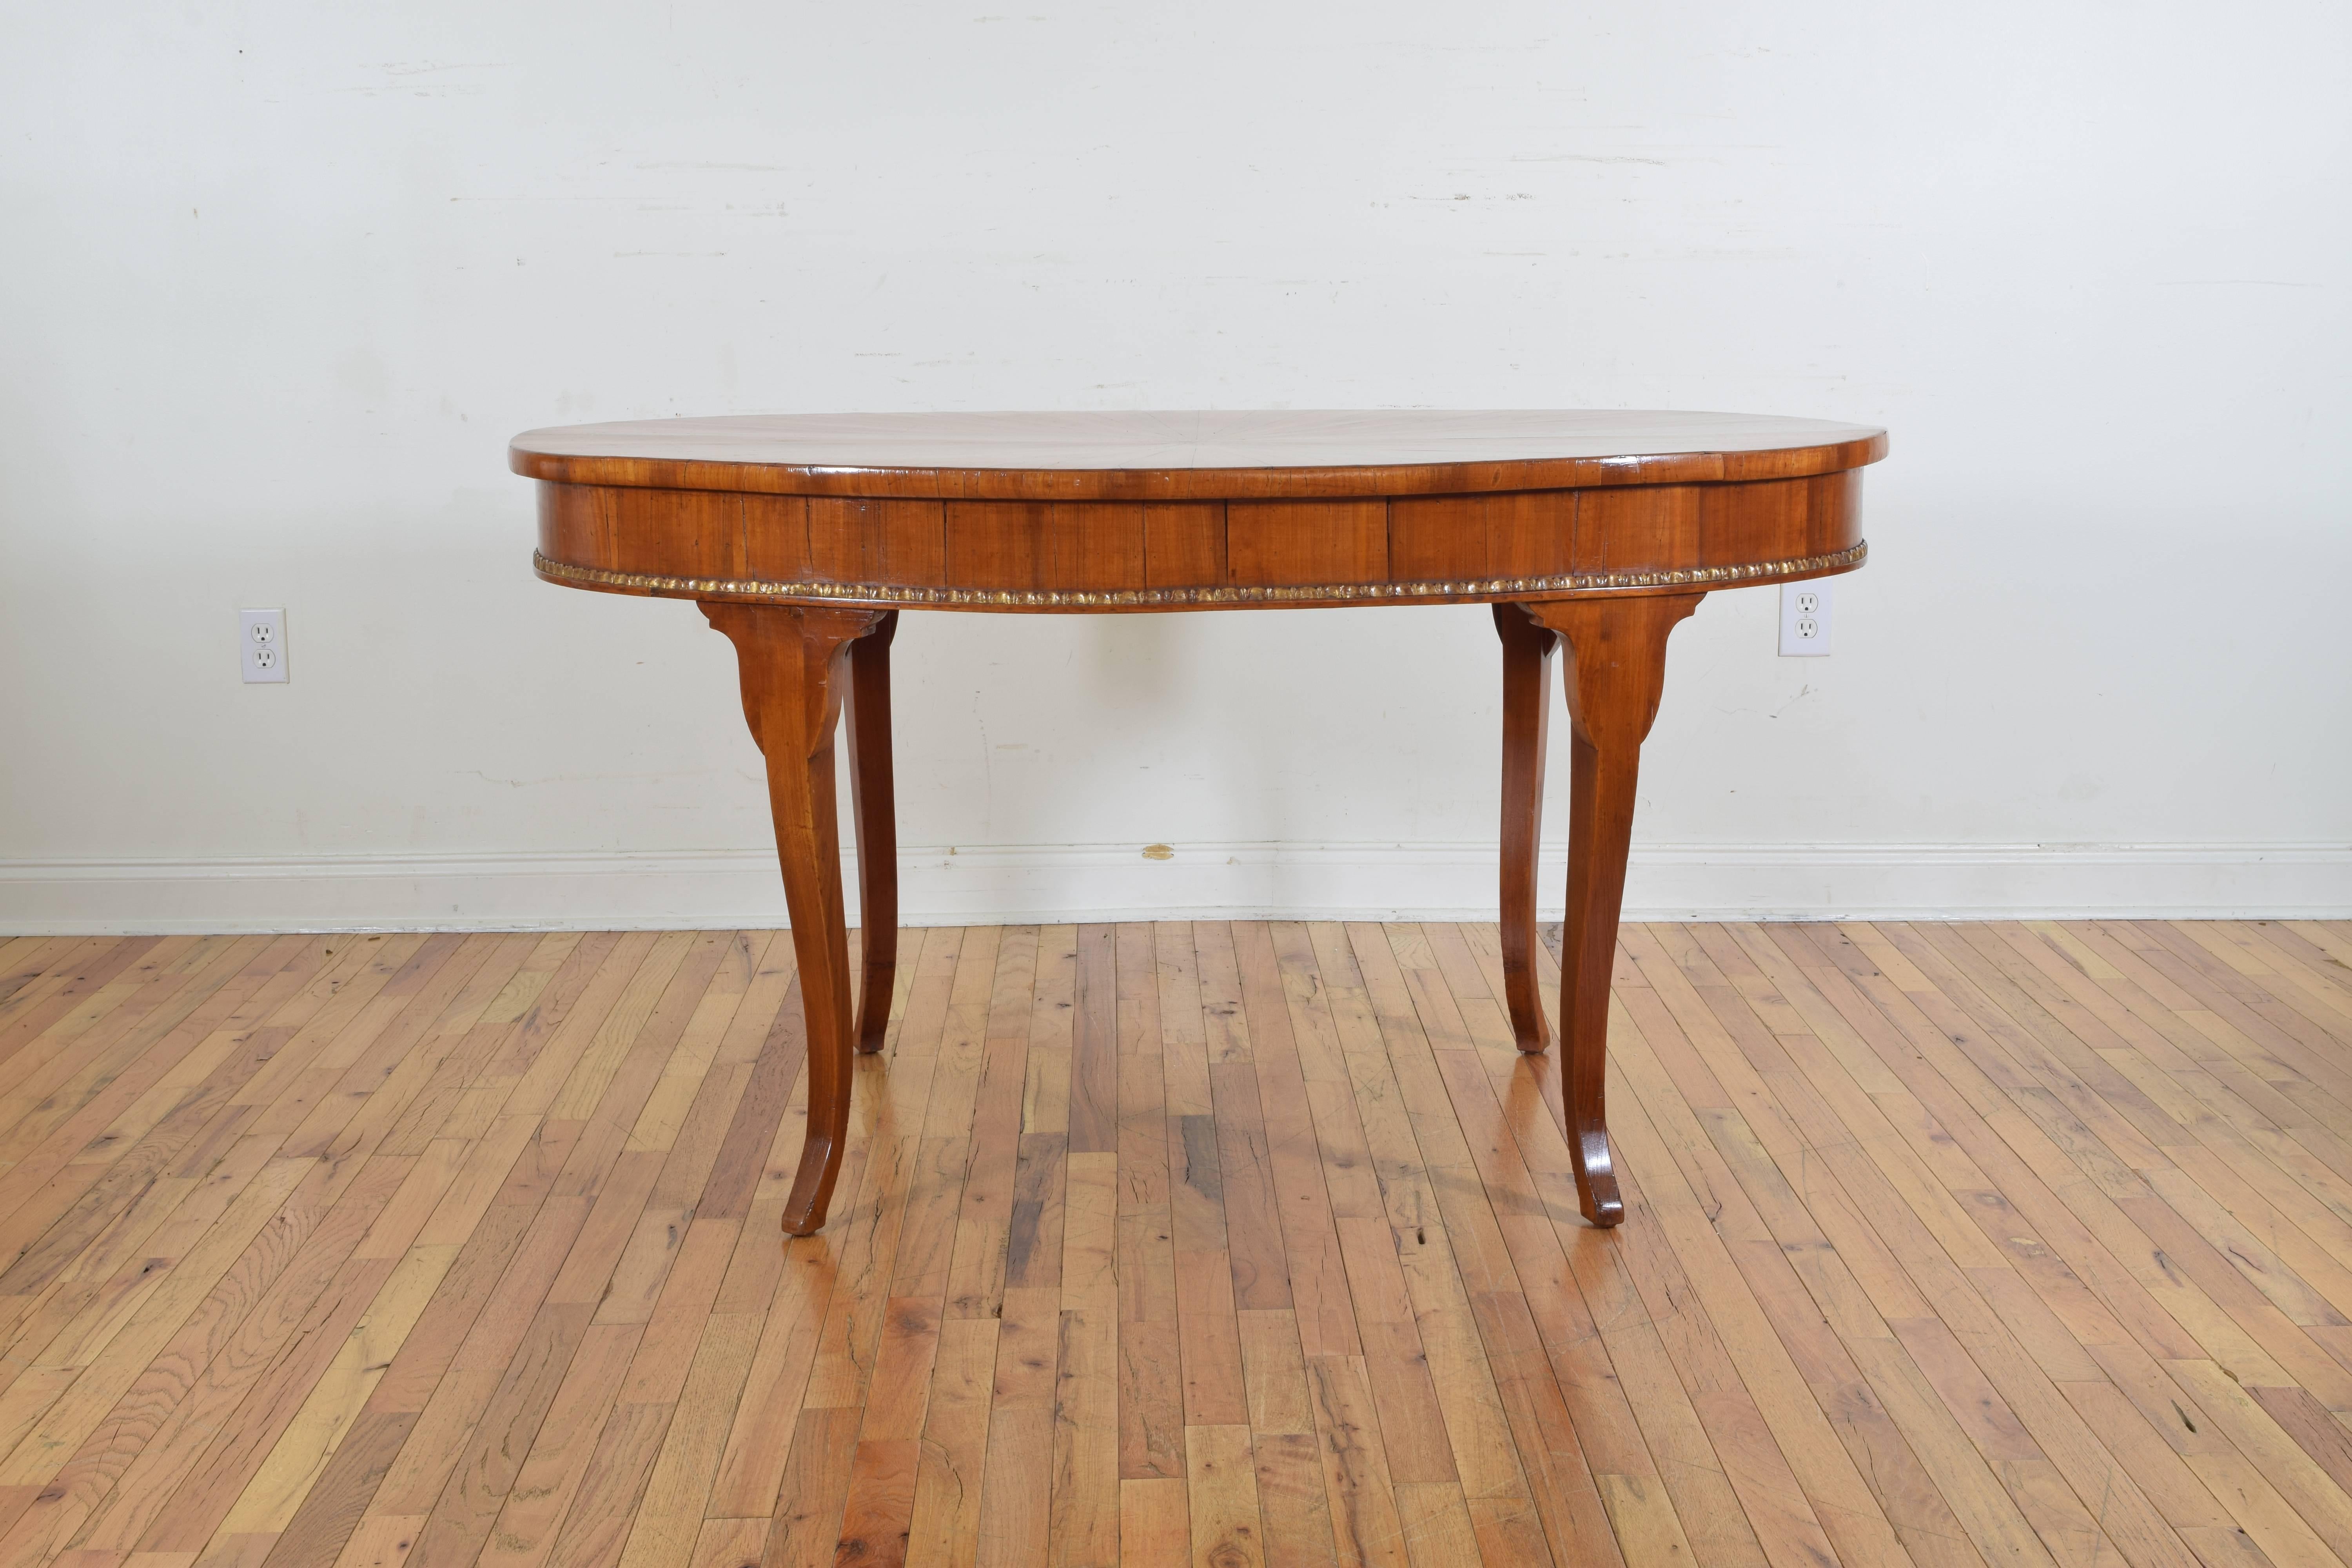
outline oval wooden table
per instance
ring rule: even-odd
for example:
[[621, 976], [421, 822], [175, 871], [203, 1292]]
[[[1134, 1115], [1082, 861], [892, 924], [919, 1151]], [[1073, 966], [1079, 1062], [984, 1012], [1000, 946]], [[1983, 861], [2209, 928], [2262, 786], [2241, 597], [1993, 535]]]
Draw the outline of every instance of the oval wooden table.
[[[810, 1122], [783, 1227], [805, 1235], [823, 1226], [848, 1124], [851, 1049], [879, 1049], [892, 994], [898, 903], [887, 652], [900, 609], [1104, 613], [1482, 602], [1491, 604], [1504, 657], [1500, 922], [1509, 1016], [1522, 1051], [1549, 1045], [1536, 980], [1536, 879], [1549, 663], [1561, 646], [1574, 737], [1560, 1010], [1570, 1142], [1583, 1214], [1601, 1226], [1622, 1219], [1602, 1101], [1609, 991], [1642, 742], [1658, 709], [1667, 635], [1713, 589], [1828, 575], [1861, 565], [1860, 469], [1886, 452], [1883, 430], [1807, 420], [1699, 413], [1396, 411], [803, 416], [626, 422], [533, 430], [513, 439], [509, 466], [540, 483], [538, 574], [565, 586], [693, 599], [737, 647], [744, 711], [765, 763], [807, 1024]], [[862, 910], [862, 989], [853, 1016], [835, 791], [834, 731], [845, 711]]]

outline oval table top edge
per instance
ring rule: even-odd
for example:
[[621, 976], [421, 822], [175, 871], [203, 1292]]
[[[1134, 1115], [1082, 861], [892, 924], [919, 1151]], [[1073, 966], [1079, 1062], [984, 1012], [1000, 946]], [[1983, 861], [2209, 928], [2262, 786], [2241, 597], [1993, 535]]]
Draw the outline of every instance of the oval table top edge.
[[[534, 480], [593, 486], [881, 499], [1141, 501], [1348, 499], [1797, 479], [1866, 467], [1887, 455], [1887, 433], [1875, 427], [1770, 416], [1611, 410], [1543, 411], [1387, 410], [1055, 414], [789, 416], [636, 421], [540, 428], [518, 435], [508, 448], [510, 469]], [[1417, 455], [1362, 462], [1233, 463], [1234, 455], [1304, 456], [1342, 453], [1349, 447], [1419, 449]], [[1186, 420], [1216, 422], [1204, 435], [1181, 428]], [[1684, 447], [1670, 437], [1678, 428], [1702, 438]], [[1024, 434], [1024, 421], [1066, 433]], [[995, 447], [1013, 461], [975, 462]]]

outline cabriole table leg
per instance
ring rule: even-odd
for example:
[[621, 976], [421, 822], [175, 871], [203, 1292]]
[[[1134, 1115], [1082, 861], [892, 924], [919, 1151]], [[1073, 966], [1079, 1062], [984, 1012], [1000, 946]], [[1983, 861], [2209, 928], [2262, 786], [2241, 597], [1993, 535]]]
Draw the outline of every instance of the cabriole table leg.
[[1549, 1031], [1538, 984], [1537, 876], [1548, 737], [1549, 682], [1558, 636], [1531, 618], [1526, 606], [1506, 603], [1492, 605], [1494, 623], [1503, 648], [1503, 721], [1499, 900], [1499, 933], [1507, 1010], [1517, 1045], [1522, 1052], [1540, 1053], [1549, 1047]]
[[835, 795], [834, 746], [850, 645], [882, 626], [884, 612], [700, 601], [706, 617], [737, 647], [745, 715], [763, 755], [806, 1022], [809, 1103], [807, 1136], [782, 1223], [786, 1233], [808, 1236], [823, 1226], [842, 1157], [850, 1105], [851, 995]]
[[1561, 1023], [1569, 1139], [1581, 1211], [1595, 1226], [1614, 1226], [1623, 1218], [1606, 1127], [1604, 1096], [1610, 987], [1634, 805], [1640, 750], [1660, 702], [1667, 636], [1698, 606], [1700, 593], [1533, 602], [1523, 606], [1536, 623], [1559, 634], [1568, 649], [1564, 683], [1573, 730], [1569, 870], [1561, 965]]
[[860, 977], [855, 1037], [856, 1049], [866, 1053], [877, 1052], [884, 1043], [891, 1005], [898, 945], [898, 895], [891, 736], [889, 649], [899, 616], [896, 610], [885, 612], [874, 631], [849, 643], [850, 677], [844, 712], [849, 744], [849, 773], [861, 909]]

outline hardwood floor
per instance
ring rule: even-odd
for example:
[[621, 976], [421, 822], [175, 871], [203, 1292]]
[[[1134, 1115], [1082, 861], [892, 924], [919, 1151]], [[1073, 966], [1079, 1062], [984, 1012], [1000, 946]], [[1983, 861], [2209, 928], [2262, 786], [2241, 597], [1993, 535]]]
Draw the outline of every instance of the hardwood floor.
[[857, 1062], [856, 1110], [832, 1225], [789, 1243], [777, 1228], [805, 1112], [790, 940], [767, 932], [0, 940], [0, 1568], [750, 1568], [808, 1563], [1200, 1564], [2331, 1564], [2352, 1555], [2352, 923], [1629, 926], [1618, 955], [1609, 1095], [1628, 1218], [1606, 1234], [1578, 1220], [1551, 1058], [1514, 1050], [1492, 927], [1248, 922], [909, 931], [885, 1053]]

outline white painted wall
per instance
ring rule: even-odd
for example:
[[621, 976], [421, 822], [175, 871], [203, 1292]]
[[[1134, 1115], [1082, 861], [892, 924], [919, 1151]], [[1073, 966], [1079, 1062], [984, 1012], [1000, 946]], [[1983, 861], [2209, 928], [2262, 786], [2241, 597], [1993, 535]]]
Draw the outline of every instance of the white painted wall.
[[[530, 576], [530, 496], [502, 461], [509, 433], [566, 419], [835, 408], [1628, 405], [1758, 410], [1885, 423], [1895, 447], [1868, 483], [1872, 564], [1841, 584], [1834, 658], [1777, 659], [1771, 589], [1717, 595], [1680, 634], [1647, 767], [1633, 905], [1645, 910], [2352, 910], [2352, 12], [2324, 0], [2212, 5], [1270, 4], [1021, 5], [254, 4], [10, 6], [0, 41], [0, 925], [743, 920], [779, 915], [756, 759], [737, 710], [729, 647], [688, 606], [562, 592]], [[1495, 801], [1496, 648], [1482, 608], [1059, 619], [908, 615], [898, 642], [902, 816], [915, 915], [1484, 907]], [[292, 682], [238, 685], [236, 610], [288, 607]]]

